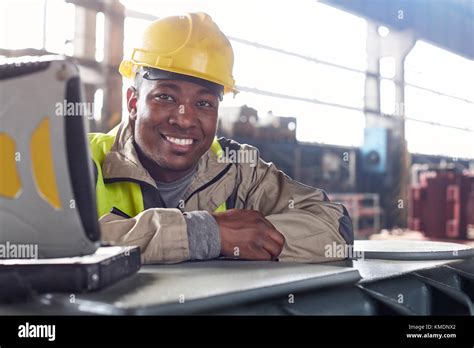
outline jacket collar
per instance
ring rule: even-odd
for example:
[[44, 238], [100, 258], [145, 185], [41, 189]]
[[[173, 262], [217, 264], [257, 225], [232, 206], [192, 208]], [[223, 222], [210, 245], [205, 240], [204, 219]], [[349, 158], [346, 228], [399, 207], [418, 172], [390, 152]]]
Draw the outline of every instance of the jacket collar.
[[[155, 181], [139, 161], [137, 153], [133, 144], [134, 137], [131, 125], [128, 119], [114, 128], [109, 134], [115, 134], [115, 140], [103, 163], [102, 171], [104, 179], [122, 181], [138, 181], [147, 183], [156, 188]], [[225, 163], [219, 163], [216, 156], [209, 150], [198, 161], [196, 174], [195, 178], [188, 189], [188, 193], [193, 192], [194, 190], [210, 181], [227, 167]]]

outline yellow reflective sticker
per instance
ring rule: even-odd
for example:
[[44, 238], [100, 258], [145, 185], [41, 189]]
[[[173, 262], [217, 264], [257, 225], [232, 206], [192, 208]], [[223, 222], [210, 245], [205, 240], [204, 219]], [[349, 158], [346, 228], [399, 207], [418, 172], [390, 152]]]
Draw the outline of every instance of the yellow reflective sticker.
[[0, 195], [7, 198], [12, 199], [16, 198], [21, 190], [21, 184], [19, 175], [16, 164], [15, 140], [5, 133], [0, 133]]
[[61, 203], [58, 191], [54, 169], [50, 135], [49, 118], [45, 117], [35, 129], [31, 137], [30, 150], [32, 163], [33, 175], [39, 195], [49, 204], [56, 209], [61, 209]]

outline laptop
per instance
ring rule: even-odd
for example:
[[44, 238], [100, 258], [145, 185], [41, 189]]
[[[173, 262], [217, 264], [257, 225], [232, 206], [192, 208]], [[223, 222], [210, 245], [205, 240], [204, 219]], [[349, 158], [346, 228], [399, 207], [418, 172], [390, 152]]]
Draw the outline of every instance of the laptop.
[[[101, 289], [137, 271], [140, 267], [140, 254], [138, 247], [101, 247], [95, 196], [95, 185], [90, 154], [86, 136], [91, 109], [84, 101], [78, 67], [69, 59], [59, 56], [6, 58], [0, 62], [0, 277], [6, 274], [21, 278], [28, 286], [37, 291], [88, 291]], [[8, 291], [8, 286], [2, 286], [0, 291]]]

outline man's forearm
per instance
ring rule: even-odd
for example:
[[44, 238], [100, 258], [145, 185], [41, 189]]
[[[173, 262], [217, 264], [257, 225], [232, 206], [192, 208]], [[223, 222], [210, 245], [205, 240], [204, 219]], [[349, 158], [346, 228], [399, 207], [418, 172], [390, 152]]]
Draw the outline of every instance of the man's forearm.
[[132, 218], [127, 218], [111, 213], [102, 216], [99, 221], [101, 229], [102, 240], [117, 245], [132, 245], [140, 247], [141, 256], [143, 264], [154, 263], [174, 263], [189, 260], [189, 255], [187, 231], [186, 220], [179, 209], [153, 208], [144, 211]]

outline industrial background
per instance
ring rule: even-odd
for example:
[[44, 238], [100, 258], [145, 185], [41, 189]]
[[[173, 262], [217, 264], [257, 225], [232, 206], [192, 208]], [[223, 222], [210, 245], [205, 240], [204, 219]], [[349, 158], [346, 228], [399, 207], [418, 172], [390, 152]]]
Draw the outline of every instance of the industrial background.
[[95, 105], [90, 120], [90, 130], [106, 132], [127, 116], [123, 95], [129, 84], [118, 74], [118, 67], [124, 55], [130, 56], [132, 47], [147, 24], [159, 17], [193, 11], [208, 12], [228, 37], [235, 51], [234, 77], [240, 94], [225, 97], [220, 108], [219, 134], [258, 147], [264, 159], [272, 162], [296, 180], [326, 190], [333, 200], [345, 203], [352, 215], [357, 239], [412, 239], [455, 240], [474, 245], [474, 0], [364, 0], [238, 1], [152, 1], [138, 0], [104, 1], [80, 0], [0, 1], [0, 58], [30, 55], [62, 54], [74, 58], [79, 65], [87, 100]]

